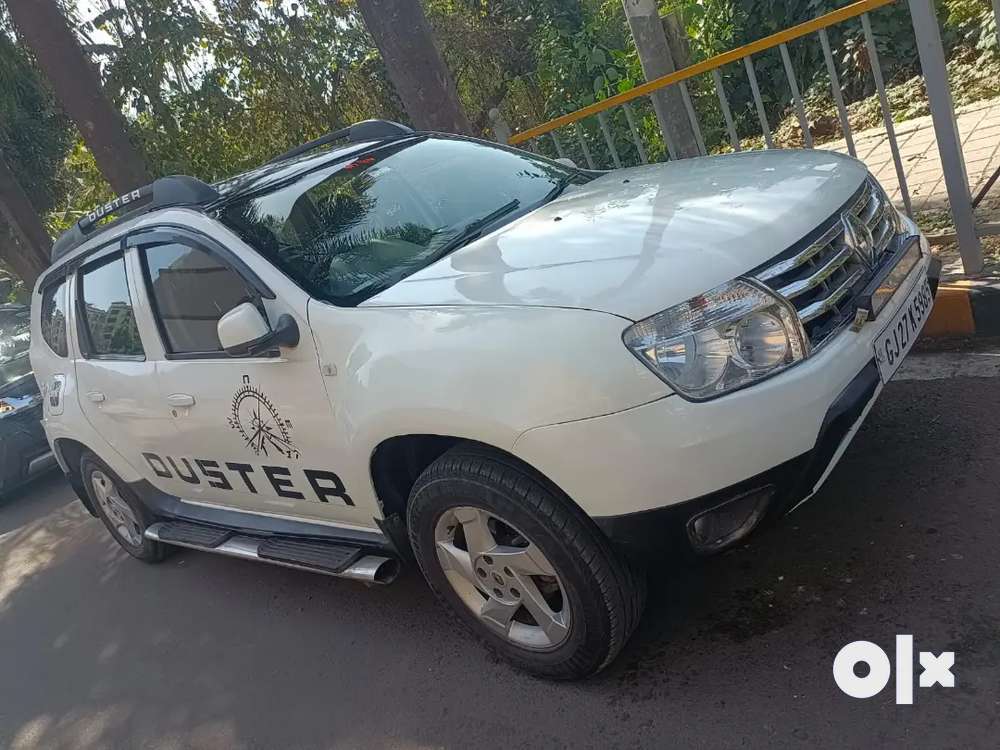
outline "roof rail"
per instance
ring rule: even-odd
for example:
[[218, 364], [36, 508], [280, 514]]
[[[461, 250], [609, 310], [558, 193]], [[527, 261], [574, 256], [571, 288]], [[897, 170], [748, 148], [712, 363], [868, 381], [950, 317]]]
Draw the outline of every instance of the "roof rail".
[[181, 175], [161, 177], [150, 184], [131, 191], [91, 211], [58, 238], [52, 247], [50, 260], [54, 263], [85, 241], [105, 230], [112, 225], [98, 226], [99, 221], [111, 215], [124, 211], [119, 220], [136, 213], [142, 213], [170, 206], [203, 206], [218, 200], [220, 195], [213, 187], [193, 177]]
[[392, 121], [372, 119], [353, 124], [348, 127], [327, 134], [289, 150], [270, 160], [268, 164], [281, 162], [344, 138], [351, 142], [359, 142], [373, 140], [381, 140], [406, 136], [415, 133], [411, 128]]

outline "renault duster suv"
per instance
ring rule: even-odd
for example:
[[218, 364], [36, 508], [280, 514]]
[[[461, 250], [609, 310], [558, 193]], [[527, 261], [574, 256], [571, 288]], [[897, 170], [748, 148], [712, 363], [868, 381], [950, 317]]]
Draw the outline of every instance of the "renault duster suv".
[[258, 169], [212, 186], [187, 177], [165, 177], [92, 212], [55, 244], [52, 266], [35, 288], [31, 357], [45, 396], [45, 430], [59, 462], [83, 502], [131, 556], [156, 563], [175, 545], [378, 583], [391, 582], [400, 564], [415, 559], [435, 594], [492, 647], [535, 675], [572, 679], [597, 672], [615, 657], [636, 625], [644, 601], [643, 561], [665, 551], [718, 552], [743, 538], [766, 517], [783, 514], [817, 491], [917, 336], [932, 304], [933, 267], [926, 242], [858, 161], [820, 150], [746, 153], [606, 172], [585, 171], [494, 144], [369, 120], [305, 145]]

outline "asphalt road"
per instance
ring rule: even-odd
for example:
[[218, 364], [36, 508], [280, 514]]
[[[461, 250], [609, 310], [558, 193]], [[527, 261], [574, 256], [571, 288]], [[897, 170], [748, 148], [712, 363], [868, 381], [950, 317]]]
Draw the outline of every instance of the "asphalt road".
[[[652, 572], [650, 607], [637, 634], [614, 666], [596, 679], [577, 684], [551, 684], [524, 676], [493, 657], [451, 622], [412, 572], [391, 587], [367, 589], [355, 583], [184, 550], [157, 567], [134, 562], [116, 548], [98, 521], [87, 515], [60, 478], [49, 478], [0, 504], [0, 748], [68, 748], [585, 747], [996, 747], [1000, 733], [1000, 606], [995, 578], [1000, 567], [1000, 379], [960, 377], [892, 383], [821, 495], [747, 545], [691, 569]], [[892, 656], [895, 635], [913, 634], [917, 650], [956, 651], [956, 688], [916, 688], [914, 706], [896, 706], [892, 683], [873, 699], [857, 700], [840, 693], [832, 678], [832, 660], [842, 646], [859, 638], [880, 644]]]

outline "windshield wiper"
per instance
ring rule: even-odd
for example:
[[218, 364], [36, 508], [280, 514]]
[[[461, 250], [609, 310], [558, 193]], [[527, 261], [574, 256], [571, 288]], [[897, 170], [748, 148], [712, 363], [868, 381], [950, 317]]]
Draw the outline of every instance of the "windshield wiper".
[[480, 236], [485, 228], [505, 216], [518, 209], [521, 205], [520, 200], [514, 199], [490, 213], [467, 224], [458, 234], [453, 237], [432, 255], [435, 260], [472, 241]]
[[553, 187], [545, 197], [542, 202], [544, 204], [556, 199], [566, 188], [573, 181], [573, 176], [567, 175], [559, 180], [557, 184]]

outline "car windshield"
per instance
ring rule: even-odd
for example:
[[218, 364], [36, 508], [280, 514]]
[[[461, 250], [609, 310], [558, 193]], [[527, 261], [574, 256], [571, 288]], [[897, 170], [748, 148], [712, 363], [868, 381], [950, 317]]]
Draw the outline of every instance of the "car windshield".
[[26, 310], [23, 315], [0, 316], [0, 388], [20, 379], [31, 372], [31, 367], [28, 355], [30, 340], [29, 323]]
[[524, 153], [461, 139], [427, 137], [402, 141], [301, 176], [294, 182], [230, 202], [220, 211], [220, 219], [312, 295], [341, 306], [357, 305], [500, 223], [555, 197], [569, 183], [584, 183], [592, 178], [585, 173]]

